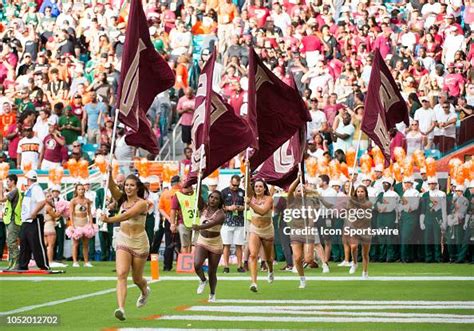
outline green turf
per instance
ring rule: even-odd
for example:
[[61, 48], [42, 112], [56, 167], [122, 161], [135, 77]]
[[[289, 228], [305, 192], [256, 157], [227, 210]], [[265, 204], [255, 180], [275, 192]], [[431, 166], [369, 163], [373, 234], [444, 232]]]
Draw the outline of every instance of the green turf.
[[[100, 330], [105, 328], [138, 327], [200, 328], [207, 329], [219, 328], [264, 329], [313, 329], [336, 330], [429, 330], [472, 330], [474, 325], [450, 324], [395, 324], [355, 323], [272, 323], [270, 315], [267, 322], [216, 322], [147, 320], [145, 318], [154, 315], [167, 315], [190, 314], [205, 315], [210, 314], [205, 312], [177, 311], [176, 307], [199, 305], [205, 305], [208, 291], [201, 295], [196, 295], [197, 277], [195, 281], [164, 281], [151, 284], [152, 292], [148, 305], [141, 309], [135, 308], [135, 302], [139, 292], [137, 288], [132, 287], [127, 298], [127, 321], [117, 322], [112, 315], [116, 307], [115, 292], [80, 300], [37, 309], [21, 314], [60, 314], [61, 326], [53, 328], [35, 327], [34, 330]], [[300, 300], [304, 299], [319, 300], [401, 300], [474, 301], [474, 281], [359, 281], [360, 269], [352, 281], [308, 281], [307, 289], [299, 290], [297, 281], [278, 281], [278, 275], [295, 276], [289, 272], [277, 271], [275, 284], [267, 284], [262, 272], [259, 284], [259, 294], [248, 291], [249, 281], [222, 281], [218, 283], [217, 299], [265, 299]], [[115, 288], [115, 281], [46, 281], [42, 282], [4, 281], [0, 278], [0, 311], [4, 312], [18, 308]], [[441, 264], [375, 264], [370, 265], [370, 276], [474, 276], [474, 265]], [[67, 267], [67, 273], [59, 276], [113, 276], [114, 263], [96, 263], [93, 269]], [[439, 311], [419, 310], [400, 310], [390, 309], [389, 312], [398, 312], [469, 314], [474, 315], [474, 310], [460, 310], [448, 309]], [[348, 276], [348, 269], [332, 265], [330, 276]], [[322, 276], [320, 269], [307, 270], [307, 276]], [[227, 276], [240, 276], [249, 274], [238, 274], [234, 271]], [[176, 275], [173, 271], [160, 274], [163, 275]], [[212, 315], [229, 315], [229, 313], [212, 313]], [[20, 330], [21, 326], [9, 329]], [[146, 275], [150, 275], [147, 266]], [[0, 329], [8, 329], [1, 325]], [[35, 276], [28, 276], [33, 280]]]

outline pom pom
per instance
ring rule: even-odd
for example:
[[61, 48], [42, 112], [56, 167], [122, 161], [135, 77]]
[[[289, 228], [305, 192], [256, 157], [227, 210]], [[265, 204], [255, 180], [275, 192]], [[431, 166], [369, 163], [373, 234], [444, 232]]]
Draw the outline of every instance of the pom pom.
[[80, 239], [83, 235], [83, 231], [81, 227], [78, 227], [74, 228], [71, 226], [67, 228], [65, 232], [68, 237], [68, 238], [76, 240]]
[[89, 225], [89, 224], [83, 227], [82, 228], [82, 232], [85, 237], [91, 239], [89, 238], [93, 238], [98, 231], [98, 226], [95, 224]]

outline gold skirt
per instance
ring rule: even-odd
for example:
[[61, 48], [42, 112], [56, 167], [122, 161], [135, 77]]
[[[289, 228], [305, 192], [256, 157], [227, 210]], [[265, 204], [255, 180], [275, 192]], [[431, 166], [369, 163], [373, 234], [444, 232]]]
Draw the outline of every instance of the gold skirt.
[[50, 235], [56, 235], [55, 224], [55, 222], [53, 221], [47, 221], [49, 222], [45, 222], [44, 227], [44, 234], [45, 236]]
[[223, 244], [222, 239], [220, 235], [216, 237], [212, 238], [206, 238], [201, 235], [199, 235], [196, 244], [196, 246], [200, 246], [215, 254], [222, 254], [223, 252]]
[[273, 240], [274, 238], [274, 228], [272, 223], [271, 222], [268, 226], [261, 228], [257, 227], [251, 223], [249, 228], [249, 232], [252, 233], [256, 234], [261, 240]]
[[133, 256], [140, 258], [146, 259], [148, 257], [150, 248], [148, 238], [146, 232], [144, 231], [141, 233], [132, 237], [127, 235], [120, 230], [116, 235], [115, 242], [116, 240], [116, 250], [123, 250], [129, 252]]

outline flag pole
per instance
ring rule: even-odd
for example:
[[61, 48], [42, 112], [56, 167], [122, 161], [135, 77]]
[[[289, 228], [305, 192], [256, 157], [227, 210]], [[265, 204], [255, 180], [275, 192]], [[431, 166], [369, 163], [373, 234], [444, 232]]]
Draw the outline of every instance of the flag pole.
[[201, 145], [199, 168], [197, 184], [196, 193], [196, 197], [194, 209], [193, 218], [193, 225], [196, 224], [197, 215], [198, 211], [198, 205], [200, 194], [201, 188], [202, 170], [203, 166], [204, 150], [204, 145]]
[[358, 159], [358, 155], [360, 147], [362, 132], [360, 129], [359, 133], [359, 137], [357, 141], [356, 148], [355, 158], [354, 163], [352, 170], [352, 176], [350, 179], [350, 188], [348, 193], [349, 197], [351, 196], [353, 187], [353, 181], [354, 175], [357, 165]]
[[[115, 110], [114, 122], [111, 141], [111, 148], [110, 148], [108, 164], [106, 174], [106, 184], [104, 190], [104, 198], [102, 208], [102, 212], [105, 212], [106, 208], [106, 202], [107, 192], [109, 184], [110, 178], [110, 174], [113, 158], [113, 151], [115, 147], [116, 134], [118, 122], [119, 109]], [[105, 230], [103, 227], [102, 231], [106, 231], [107, 229], [107, 223], [103, 223], [102, 221], [98, 221], [104, 224], [97, 224], [100, 226], [105, 225]]]
[[249, 156], [249, 148], [246, 149], [245, 158], [245, 184], [244, 182], [245, 188], [244, 209], [244, 237], [244, 241], [246, 245], [247, 243], [247, 231], [248, 233], [247, 216], [248, 206], [247, 201], [248, 193], [249, 175], [249, 168], [248, 164]]
[[[304, 192], [304, 181], [303, 170], [304, 170], [303, 166], [303, 162], [300, 162], [298, 165], [299, 170], [299, 174], [298, 174], [301, 186], [301, 192], [302, 206], [303, 210], [306, 210], [306, 206]], [[306, 232], [305, 238], [307, 246], [309, 243], [307, 224], [307, 217], [306, 213], [302, 214], [304, 215], [303, 220], [304, 218], [304, 225]]]

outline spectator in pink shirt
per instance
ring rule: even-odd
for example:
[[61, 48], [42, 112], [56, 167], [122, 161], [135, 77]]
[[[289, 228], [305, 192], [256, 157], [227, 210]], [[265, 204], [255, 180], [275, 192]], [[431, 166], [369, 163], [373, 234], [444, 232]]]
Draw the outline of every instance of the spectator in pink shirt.
[[443, 91], [446, 91], [450, 97], [456, 98], [463, 94], [464, 94], [465, 84], [465, 80], [463, 76], [459, 73], [455, 73], [455, 64], [451, 62], [448, 66], [448, 74], [444, 78], [443, 87]]
[[189, 147], [191, 143], [191, 131], [193, 115], [195, 107], [195, 101], [194, 92], [192, 88], [187, 88], [185, 91], [185, 95], [178, 100], [177, 108], [177, 112], [181, 115], [181, 123], [180, 123], [182, 130], [182, 140], [186, 147]]
[[382, 28], [382, 32], [376, 39], [373, 45], [373, 49], [379, 48], [381, 54], [383, 59], [385, 59], [388, 54], [391, 54], [392, 43], [391, 38], [392, 31], [390, 27], [385, 23], [381, 23]]

